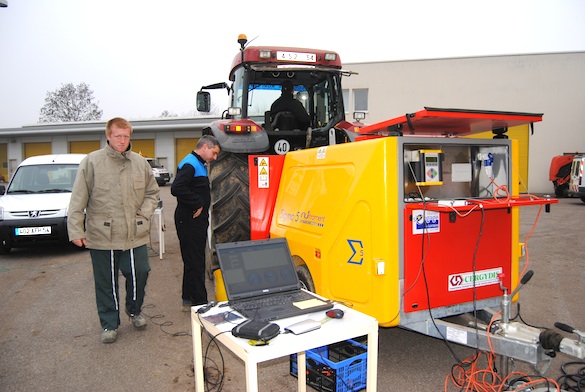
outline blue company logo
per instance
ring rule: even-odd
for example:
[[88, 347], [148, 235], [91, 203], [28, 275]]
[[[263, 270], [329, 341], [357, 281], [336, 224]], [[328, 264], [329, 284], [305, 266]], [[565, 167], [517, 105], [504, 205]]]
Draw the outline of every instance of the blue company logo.
[[348, 239], [347, 241], [353, 253], [352, 254], [348, 261], [348, 263], [361, 265], [363, 262], [363, 253], [364, 255], [363, 245], [361, 240], [350, 240]]
[[423, 214], [420, 214], [415, 217], [416, 230], [431, 229], [438, 229], [439, 225], [439, 221], [438, 214], [434, 214], [432, 213], [426, 212], [423, 219]]

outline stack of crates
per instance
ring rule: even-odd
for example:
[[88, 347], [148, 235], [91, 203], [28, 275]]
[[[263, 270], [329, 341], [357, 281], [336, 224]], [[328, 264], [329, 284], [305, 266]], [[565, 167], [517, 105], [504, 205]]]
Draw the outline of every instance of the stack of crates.
[[[326, 392], [350, 392], [359, 391], [366, 388], [367, 370], [367, 346], [359, 342], [366, 339], [359, 338], [355, 340], [349, 340], [320, 347], [306, 351], [307, 384], [319, 391]], [[293, 353], [290, 357], [290, 374], [297, 377], [297, 355]]]

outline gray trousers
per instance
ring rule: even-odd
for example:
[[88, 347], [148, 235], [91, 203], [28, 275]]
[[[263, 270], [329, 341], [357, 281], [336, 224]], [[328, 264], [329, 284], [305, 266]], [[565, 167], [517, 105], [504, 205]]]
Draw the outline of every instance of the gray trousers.
[[126, 295], [125, 300], [125, 311], [131, 315], [140, 314], [145, 294], [145, 289], [150, 269], [146, 245], [125, 251], [117, 250], [97, 250], [91, 249], [90, 252], [93, 268], [97, 308], [102, 329], [117, 329], [120, 323], [118, 279], [120, 271], [125, 278]]

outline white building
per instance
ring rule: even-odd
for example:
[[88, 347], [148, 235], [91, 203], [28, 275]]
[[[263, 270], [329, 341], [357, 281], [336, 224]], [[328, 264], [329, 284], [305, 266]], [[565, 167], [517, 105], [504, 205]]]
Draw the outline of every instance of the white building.
[[[343, 68], [359, 73], [343, 79], [346, 114], [349, 121], [354, 111], [367, 112], [366, 123], [374, 123], [421, 110], [425, 107], [514, 111], [544, 114], [543, 121], [535, 124], [533, 134], [526, 128], [522, 150], [526, 155], [528, 178], [524, 180], [530, 193], [553, 193], [553, 187], [548, 178], [551, 158], [564, 153], [585, 152], [585, 71], [585, 52], [520, 55], [346, 64]], [[7, 179], [23, 159], [29, 156], [49, 153], [88, 152], [105, 146], [105, 121], [79, 123], [39, 124], [17, 128], [0, 129], [0, 175]], [[194, 148], [202, 129], [216, 117], [196, 117], [192, 118], [164, 118], [152, 120], [131, 120], [134, 126], [133, 150], [158, 159], [173, 173], [177, 163]]]
[[528, 191], [534, 193], [553, 193], [553, 187], [549, 179], [549, 166], [553, 156], [565, 153], [585, 152], [585, 52], [460, 58], [428, 60], [345, 64], [343, 68], [360, 73], [344, 79], [343, 84], [346, 94], [346, 114], [350, 119], [353, 111], [367, 111], [366, 122], [373, 123], [421, 110], [426, 106], [441, 108], [477, 109], [542, 113], [544, 121], [534, 124], [534, 133], [528, 136]]

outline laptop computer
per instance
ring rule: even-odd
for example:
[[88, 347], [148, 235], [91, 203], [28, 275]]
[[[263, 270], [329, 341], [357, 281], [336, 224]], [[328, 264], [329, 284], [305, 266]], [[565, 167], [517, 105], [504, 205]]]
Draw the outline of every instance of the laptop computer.
[[255, 240], [216, 244], [216, 251], [230, 307], [250, 319], [268, 321], [290, 317], [329, 309], [333, 307], [333, 303], [302, 289], [302, 285], [296, 273], [295, 268], [287, 242], [285, 238], [273, 238], [275, 239]]

